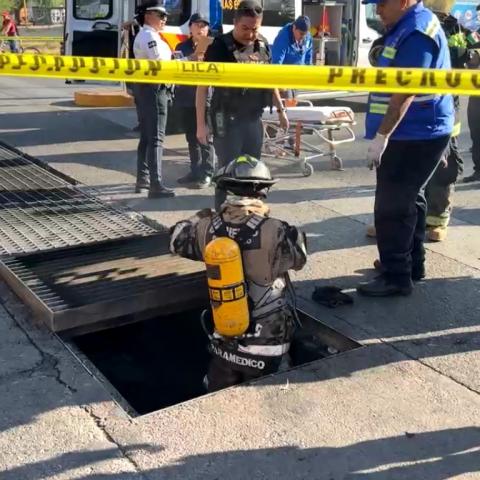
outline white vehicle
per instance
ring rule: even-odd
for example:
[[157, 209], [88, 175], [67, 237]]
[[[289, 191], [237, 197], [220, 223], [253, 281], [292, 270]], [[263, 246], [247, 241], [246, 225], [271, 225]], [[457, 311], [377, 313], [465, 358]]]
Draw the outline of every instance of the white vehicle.
[[[324, 65], [335, 65], [364, 66], [368, 65], [368, 52], [373, 42], [379, 35], [369, 24], [376, 26], [376, 15], [370, 7], [362, 5], [360, 0], [260, 0], [265, 11], [261, 33], [272, 43], [280, 28], [301, 14], [308, 15], [311, 19], [314, 38], [315, 59]], [[64, 37], [64, 51], [66, 55], [113, 57], [117, 57], [121, 46], [121, 24], [133, 18], [136, 5], [140, 0], [66, 0], [66, 15]], [[209, 19], [213, 30], [229, 31], [232, 27], [234, 10], [241, 0], [165, 0], [165, 6], [169, 14], [168, 23], [162, 35], [172, 49], [188, 35], [188, 21], [191, 14], [197, 12]], [[314, 98], [338, 96], [340, 92], [320, 92], [309, 96]], [[314, 35], [318, 29], [326, 33], [320, 37]]]
[[[379, 34], [367, 25], [367, 8], [357, 0], [263, 0], [264, 15], [262, 34], [272, 43], [280, 28], [301, 14], [309, 15], [313, 29], [317, 28], [323, 17], [328, 16], [328, 32], [324, 37], [325, 65], [366, 65], [368, 52], [373, 41]], [[118, 55], [120, 44], [120, 27], [122, 23], [133, 18], [136, 0], [66, 0], [65, 43], [65, 54], [70, 55], [101, 56], [114, 57]], [[173, 49], [188, 33], [188, 19], [192, 13], [198, 12], [209, 18], [213, 27], [218, 29], [223, 19], [223, 31], [231, 30], [234, 10], [240, 0], [194, 0], [166, 0], [165, 5], [169, 13], [168, 24], [163, 35]], [[314, 43], [317, 48], [321, 42], [321, 38], [314, 38]], [[370, 17], [374, 18], [374, 12], [369, 8]]]

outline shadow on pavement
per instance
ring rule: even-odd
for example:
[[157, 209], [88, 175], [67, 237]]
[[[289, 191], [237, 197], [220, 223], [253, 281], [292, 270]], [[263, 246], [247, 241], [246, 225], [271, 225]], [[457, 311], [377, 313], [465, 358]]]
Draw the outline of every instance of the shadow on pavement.
[[[219, 479], [237, 480], [250, 479], [289, 479], [342, 480], [350, 479], [389, 480], [445, 480], [480, 471], [480, 429], [475, 427], [458, 428], [415, 433], [405, 432], [395, 436], [355, 443], [346, 446], [304, 448], [292, 445], [273, 448], [250, 449], [202, 454], [180, 458], [172, 465], [146, 469], [136, 473], [108, 473], [87, 475], [75, 477], [82, 480], [124, 480], [137, 479]], [[25, 477], [31, 480], [48, 479], [52, 476], [104, 461], [118, 458], [119, 453], [117, 449], [96, 451], [83, 451], [67, 453], [51, 459], [25, 465], [6, 472], [3, 480], [18, 480]], [[144, 445], [133, 445], [134, 450], [145, 449]]]

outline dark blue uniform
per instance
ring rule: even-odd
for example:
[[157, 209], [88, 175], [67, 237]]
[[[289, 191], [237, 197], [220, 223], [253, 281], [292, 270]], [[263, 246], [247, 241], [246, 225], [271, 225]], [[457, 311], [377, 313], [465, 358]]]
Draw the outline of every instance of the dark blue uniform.
[[[402, 120], [391, 135], [380, 165], [377, 169], [377, 187], [375, 201], [375, 222], [378, 248], [383, 269], [383, 279], [388, 287], [376, 290], [370, 284], [359, 286], [359, 292], [369, 295], [400, 293], [408, 294], [411, 290], [411, 278], [421, 278], [424, 274], [424, 260], [425, 254], [423, 245], [426, 223], [426, 202], [424, 192], [425, 186], [439, 163], [452, 133], [454, 118], [453, 100], [450, 95], [426, 95], [416, 96]], [[451, 69], [447, 40], [436, 16], [420, 2], [408, 10], [403, 16], [385, 35], [383, 51], [378, 60], [378, 67], [414, 67]], [[390, 94], [370, 94], [366, 122], [366, 138], [373, 139], [388, 109]]]

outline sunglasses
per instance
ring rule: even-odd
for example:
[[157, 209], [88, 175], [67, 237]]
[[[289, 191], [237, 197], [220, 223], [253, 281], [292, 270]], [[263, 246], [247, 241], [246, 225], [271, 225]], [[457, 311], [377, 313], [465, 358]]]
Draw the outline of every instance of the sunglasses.
[[148, 13], [152, 14], [159, 18], [160, 19], [167, 19], [167, 14], [162, 12], [156, 11], [148, 11]]

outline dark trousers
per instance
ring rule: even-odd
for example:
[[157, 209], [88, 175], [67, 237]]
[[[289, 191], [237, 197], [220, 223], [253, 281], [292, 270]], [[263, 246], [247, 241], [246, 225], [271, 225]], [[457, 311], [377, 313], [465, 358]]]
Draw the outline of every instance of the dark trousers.
[[423, 245], [426, 225], [426, 202], [424, 192], [425, 187], [441, 159], [451, 136], [444, 136], [431, 140], [405, 141], [390, 141], [382, 157], [382, 164], [377, 170], [377, 184], [375, 200], [375, 223], [378, 248], [381, 262], [388, 280], [402, 286], [409, 285], [411, 281], [412, 264], [414, 269], [423, 268], [425, 253]]
[[208, 386], [207, 387], [208, 392], [212, 392], [255, 379], [261, 377], [262, 373], [253, 372], [249, 373], [232, 368], [224, 361], [215, 356], [210, 362], [207, 377]]
[[[241, 118], [227, 118], [225, 122], [224, 135], [219, 136], [214, 128], [214, 145], [218, 161], [218, 167], [223, 167], [236, 158], [241, 155], [247, 154], [260, 160], [263, 141], [263, 126], [260, 117], [243, 117]], [[216, 189], [215, 192], [215, 209], [220, 212], [220, 207], [226, 198], [226, 192]]]
[[134, 92], [137, 111], [140, 127], [140, 139], [137, 150], [137, 184], [146, 184], [149, 180], [151, 189], [157, 187], [162, 183], [162, 172], [161, 168], [162, 164], [163, 148], [167, 120], [169, 96], [164, 86], [151, 84], [135, 84]]
[[459, 152], [457, 137], [452, 137], [445, 151], [446, 166], [442, 161], [437, 167], [425, 190], [428, 208], [426, 222], [428, 227], [444, 227], [448, 226], [451, 210], [451, 199], [458, 176], [463, 172], [463, 161]]
[[470, 130], [470, 134], [472, 142], [472, 159], [474, 166], [474, 171], [480, 173], [480, 97], [472, 96], [469, 98], [467, 111], [468, 125]]
[[196, 134], [197, 129], [196, 114], [196, 107], [181, 107], [181, 118], [188, 146], [191, 165], [191, 171], [194, 177], [201, 179], [207, 176], [212, 176], [213, 172], [213, 159], [210, 158], [210, 148], [208, 145], [204, 145], [198, 142]]

